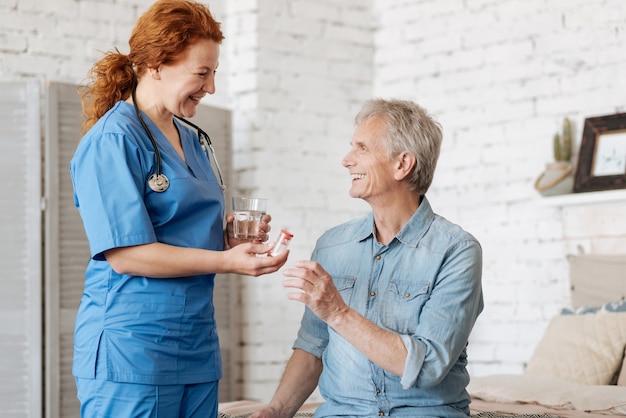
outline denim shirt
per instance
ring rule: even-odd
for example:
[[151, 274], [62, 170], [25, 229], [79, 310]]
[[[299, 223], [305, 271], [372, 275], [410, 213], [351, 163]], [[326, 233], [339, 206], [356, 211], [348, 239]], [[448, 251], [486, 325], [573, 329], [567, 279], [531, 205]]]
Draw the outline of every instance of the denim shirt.
[[481, 282], [482, 264], [482, 250], [477, 240], [458, 226], [433, 213], [428, 200], [423, 196], [420, 206], [400, 232], [385, 246], [375, 239], [373, 214], [334, 227], [322, 235], [317, 243], [312, 256], [331, 275], [346, 304], [377, 325], [400, 336], [407, 350], [407, 355], [403, 376], [397, 376], [377, 366], [306, 308], [293, 349], [301, 349], [323, 360], [323, 371], [319, 381], [319, 389], [326, 402], [318, 408], [315, 417], [367, 417], [382, 416], [427, 417], [465, 417], [470, 415], [469, 407], [470, 399], [465, 387], [469, 383], [466, 349], [470, 332], [483, 306]]

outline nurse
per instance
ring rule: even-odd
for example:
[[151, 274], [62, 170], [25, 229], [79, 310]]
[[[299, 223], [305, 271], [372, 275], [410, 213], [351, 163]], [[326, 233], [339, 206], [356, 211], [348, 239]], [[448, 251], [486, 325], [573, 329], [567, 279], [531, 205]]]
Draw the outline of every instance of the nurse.
[[218, 381], [223, 375], [212, 300], [215, 273], [232, 273], [255, 276], [275, 272], [287, 261], [288, 250], [276, 256], [258, 257], [269, 252], [273, 244], [265, 244], [271, 218], [267, 214], [258, 231], [258, 240], [248, 242], [232, 239], [232, 214], [224, 216], [224, 197], [220, 174], [216, 177], [198, 139], [205, 136], [179, 119], [193, 117], [202, 98], [215, 92], [214, 80], [219, 61], [219, 46], [223, 38], [222, 31], [206, 6], [191, 0], [158, 0], [139, 18], [129, 40], [130, 52], [126, 55], [116, 50], [107, 53], [91, 68], [90, 81], [83, 91], [84, 135], [70, 164], [75, 202], [83, 221], [91, 252], [85, 275], [85, 285], [76, 320], [73, 369], [83, 417], [217, 417]]

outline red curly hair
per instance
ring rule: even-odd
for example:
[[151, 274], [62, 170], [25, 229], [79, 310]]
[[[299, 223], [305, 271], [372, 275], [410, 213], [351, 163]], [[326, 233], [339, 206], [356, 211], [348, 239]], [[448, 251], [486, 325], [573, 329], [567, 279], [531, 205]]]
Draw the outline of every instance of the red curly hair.
[[215, 21], [207, 6], [192, 0], [158, 0], [138, 19], [129, 40], [130, 51], [128, 55], [122, 54], [118, 49], [105, 53], [104, 57], [94, 64], [88, 75], [89, 82], [80, 88], [84, 117], [83, 132], [88, 131], [118, 100], [126, 100], [131, 94], [138, 77], [142, 76], [148, 69], [172, 62], [190, 45], [201, 39], [210, 39], [220, 44], [224, 38], [219, 22]]

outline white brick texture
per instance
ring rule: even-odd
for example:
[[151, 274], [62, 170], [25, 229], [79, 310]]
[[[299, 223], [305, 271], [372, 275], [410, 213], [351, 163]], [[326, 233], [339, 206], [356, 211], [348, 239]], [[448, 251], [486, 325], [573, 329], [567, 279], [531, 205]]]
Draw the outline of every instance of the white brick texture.
[[[576, 148], [580, 143], [584, 118], [625, 110], [626, 72], [626, 3], [622, 0], [413, 0], [235, 0], [217, 0], [209, 4], [226, 29], [216, 95], [206, 102], [233, 109], [235, 192], [250, 191], [270, 198], [274, 232], [284, 226], [295, 234], [290, 261], [308, 258], [318, 236], [328, 227], [366, 212], [368, 205], [348, 198], [349, 177], [340, 162], [350, 143], [354, 116], [363, 101], [373, 96], [405, 98], [419, 102], [443, 124], [444, 142], [440, 163], [429, 197], [435, 210], [475, 234], [483, 245], [485, 308], [469, 342], [470, 370], [475, 375], [522, 372], [550, 317], [569, 302], [567, 254], [581, 250], [600, 253], [623, 253], [626, 246], [625, 202], [559, 207], [544, 205], [532, 185], [551, 157], [551, 139], [565, 116], [572, 120]], [[102, 51], [117, 47], [124, 52], [135, 19], [152, 1], [0, 0], [0, 81], [34, 78], [79, 83]], [[242, 397], [267, 401], [276, 387], [298, 327], [302, 306], [287, 299], [281, 273], [259, 278], [241, 278], [239, 390]]]
[[429, 196], [435, 209], [459, 223], [479, 238], [484, 248], [484, 284], [486, 308], [474, 331], [469, 349], [472, 374], [521, 372], [541, 336], [548, 318], [569, 302], [567, 254], [583, 249], [588, 252], [623, 253], [626, 234], [625, 203], [556, 207], [541, 205], [532, 184], [551, 157], [550, 138], [560, 127], [560, 121], [567, 116], [573, 121], [576, 146], [580, 143], [584, 118], [623, 110], [624, 79], [619, 74], [626, 70], [626, 61], [619, 56], [626, 44], [623, 29], [626, 5], [619, 1], [509, 1], [460, 2], [452, 1], [375, 2], [380, 27], [376, 34], [374, 94], [382, 97], [399, 96], [419, 101], [443, 123], [444, 145], [439, 169]]

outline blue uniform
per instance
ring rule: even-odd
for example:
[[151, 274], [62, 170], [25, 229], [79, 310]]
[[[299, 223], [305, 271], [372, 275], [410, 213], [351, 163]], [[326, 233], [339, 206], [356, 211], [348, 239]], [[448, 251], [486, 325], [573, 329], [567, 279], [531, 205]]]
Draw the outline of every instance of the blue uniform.
[[84, 290], [76, 320], [73, 373], [77, 378], [95, 378], [118, 382], [158, 385], [192, 384], [216, 381], [222, 376], [221, 361], [212, 300], [215, 274], [166, 279], [133, 276], [115, 273], [102, 253], [108, 249], [159, 242], [176, 246], [222, 251], [224, 243], [223, 233], [224, 199], [223, 192], [198, 141], [196, 133], [176, 120], [186, 160], [181, 159], [167, 139], [147, 116], [142, 115], [161, 151], [162, 171], [169, 179], [171, 186], [161, 194], [150, 189], [146, 180], [156, 171], [155, 151], [132, 106], [121, 100], [101, 118], [82, 139], [70, 164], [76, 205], [81, 215], [89, 242], [91, 257], [86, 270]]

